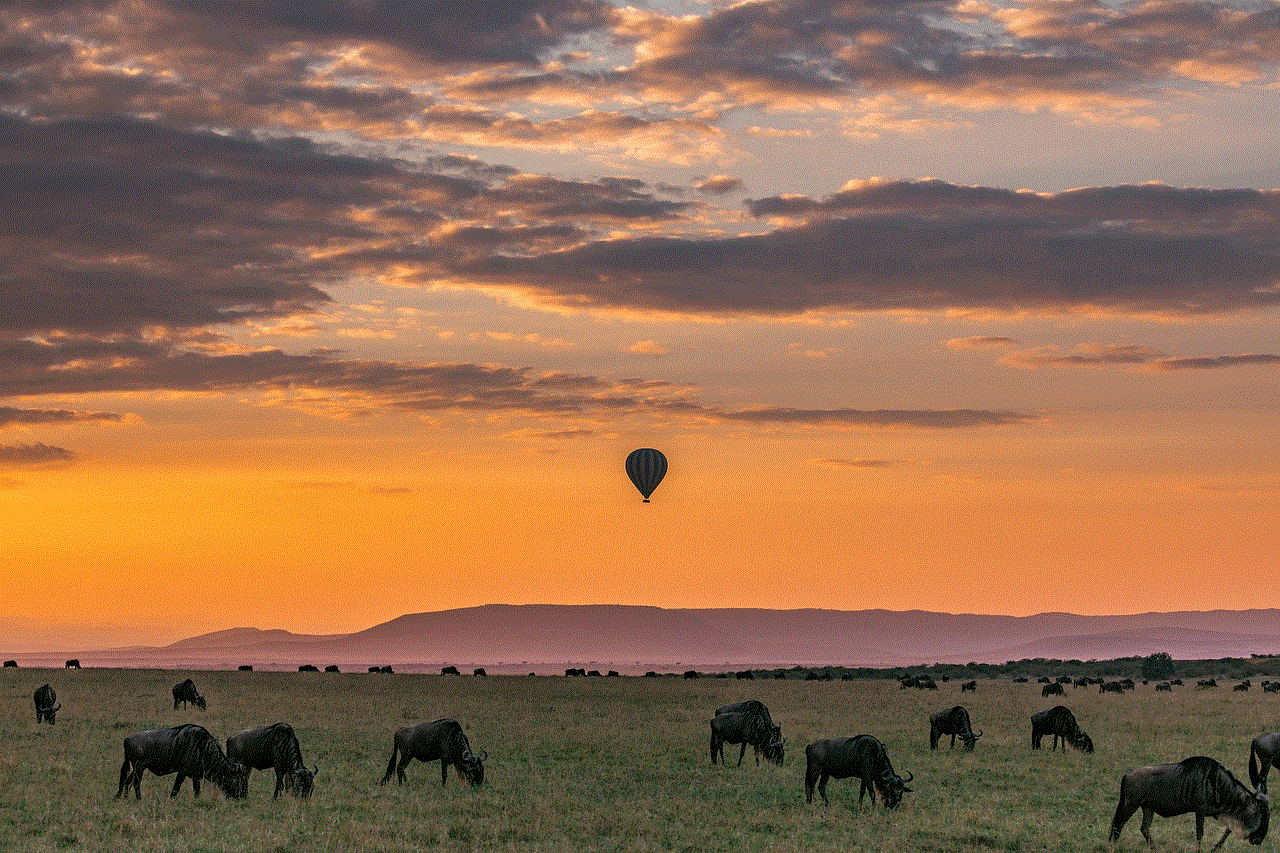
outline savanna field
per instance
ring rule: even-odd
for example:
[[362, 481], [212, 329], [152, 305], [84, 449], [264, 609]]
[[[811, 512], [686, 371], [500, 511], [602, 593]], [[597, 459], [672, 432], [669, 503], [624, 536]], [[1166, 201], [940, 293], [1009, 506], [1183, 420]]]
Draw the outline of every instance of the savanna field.
[[[1254, 735], [1280, 729], [1280, 699], [1274, 694], [1184, 687], [1157, 694], [1153, 684], [1119, 696], [1068, 686], [1066, 697], [1040, 697], [1040, 685], [980, 679], [976, 693], [960, 693], [959, 682], [940, 683], [938, 691], [900, 690], [896, 680], [840, 681], [463, 676], [26, 668], [0, 672], [4, 700], [0, 723], [0, 849], [39, 851], [394, 851], [424, 849], [494, 851], [965, 851], [1103, 851], [1122, 772], [1200, 754], [1216, 758], [1247, 784], [1248, 746]], [[140, 730], [196, 721], [221, 741], [243, 728], [279, 721], [295, 727], [306, 763], [320, 767], [312, 799], [272, 798], [274, 772], [254, 771], [245, 801], [227, 800], [212, 782], [193, 800], [189, 779], [176, 799], [168, 796], [174, 777], [143, 776], [141, 801], [115, 798], [125, 736]], [[899, 809], [857, 804], [857, 779], [829, 781], [830, 808], [803, 800], [804, 746], [815, 739], [871, 733], [884, 742], [897, 772], [916, 774]], [[380, 786], [396, 728], [443, 716], [461, 721], [474, 750], [488, 750], [484, 786], [472, 789], [454, 775], [441, 788], [438, 762], [409, 764], [407, 786]], [[736, 745], [726, 745], [729, 766], [709, 764], [709, 721], [716, 706], [749, 698], [764, 700], [787, 740], [784, 766], [755, 765], [751, 748], [739, 769]], [[1098, 748], [1093, 755], [1030, 750], [1030, 714], [1057, 704], [1067, 705]], [[928, 746], [930, 711], [965, 704], [982, 736], [973, 753]], [[1163, 850], [1195, 850], [1193, 815], [1155, 820], [1152, 833]], [[36, 725], [32, 692], [46, 680], [56, 688], [61, 705], [56, 726]], [[208, 699], [208, 711], [172, 709], [171, 686], [189, 675]], [[1117, 850], [1141, 850], [1140, 813], [1126, 825]], [[1204, 833], [1209, 845], [1222, 830], [1210, 820]], [[1254, 849], [1233, 835], [1225, 850]]]

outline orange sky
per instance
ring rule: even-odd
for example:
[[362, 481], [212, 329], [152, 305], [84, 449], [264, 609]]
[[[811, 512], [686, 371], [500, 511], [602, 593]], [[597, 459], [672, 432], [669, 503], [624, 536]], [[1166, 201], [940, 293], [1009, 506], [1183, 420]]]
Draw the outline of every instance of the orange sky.
[[[1275, 460], [1280, 367], [1280, 178], [1274, 156], [1280, 35], [1274, 7], [1214, 2], [1197, 18], [1175, 4], [959, 4], [944, 11], [852, 3], [839, 15], [790, 3], [623, 6], [570, 3], [393, 7], [368, 17], [337, 3], [326, 18], [266, 1], [244, 18], [153, 3], [2, 13], [15, 70], [0, 145], [22, 200], [0, 264], [0, 534], [13, 601], [0, 619], [1, 645], [159, 642], [241, 624], [319, 634], [357, 630], [404, 613], [503, 602], [920, 609], [1011, 614], [1270, 607], [1280, 489]], [[665, 450], [671, 472], [646, 506], [622, 472], [627, 452], [643, 445]]]

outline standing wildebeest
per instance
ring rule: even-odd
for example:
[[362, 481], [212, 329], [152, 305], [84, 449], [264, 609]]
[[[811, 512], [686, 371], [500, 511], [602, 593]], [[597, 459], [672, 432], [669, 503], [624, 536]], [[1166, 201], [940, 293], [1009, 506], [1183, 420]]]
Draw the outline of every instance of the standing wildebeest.
[[319, 668], [315, 665], [311, 664], [298, 665], [298, 672], [320, 672]]
[[480, 667], [473, 670], [473, 676], [487, 676], [487, 673], [484, 667]]
[[1156, 692], [1172, 692], [1172, 687], [1170, 683], [1166, 681], [1156, 682], [1155, 689]]
[[6, 660], [2, 663], [4, 668], [17, 668], [18, 666], [16, 660]]
[[394, 674], [394, 668], [390, 665], [384, 665], [379, 668], [379, 672], [385, 674]]
[[1042, 689], [1042, 697], [1046, 697], [1050, 695], [1064, 695], [1064, 688], [1062, 684], [1057, 682], [1052, 682], [1044, 685]]
[[38, 724], [47, 720], [50, 725], [54, 725], [56, 721], [56, 713], [61, 707], [60, 703], [56, 704], [57, 700], [56, 691], [46, 682], [34, 692], [34, 700], [36, 712], [36, 720]]
[[340, 673], [340, 668], [336, 665], [331, 665], [326, 666], [324, 670], [327, 673]]
[[227, 739], [227, 756], [232, 760], [241, 762], [250, 770], [255, 769], [262, 770], [273, 768], [276, 774], [276, 783], [273, 799], [278, 797], [282, 789], [304, 799], [311, 795], [318, 766], [308, 770], [303, 761], [296, 735], [289, 724], [281, 723], [242, 730]]
[[202, 711], [206, 710], [207, 704], [205, 699], [197, 690], [192, 680], [189, 678], [177, 684], [172, 688], [173, 702], [173, 709], [177, 709], [180, 701], [185, 709], [189, 701]]
[[684, 671], [683, 677], [686, 679], [698, 679], [701, 675], [695, 670]]
[[1197, 688], [1208, 688], [1217, 686], [1216, 678], [1197, 680]]
[[1226, 826], [1226, 830], [1213, 849], [1219, 848], [1233, 829], [1254, 845], [1260, 844], [1267, 834], [1269, 820], [1269, 803], [1265, 794], [1250, 791], [1216, 760], [1196, 755], [1177, 763], [1138, 768], [1122, 776], [1120, 795], [1110, 831], [1110, 841], [1116, 841], [1124, 824], [1139, 807], [1143, 810], [1141, 831], [1148, 844], [1153, 844], [1149, 830], [1153, 814], [1168, 817], [1195, 812], [1197, 848], [1201, 846], [1205, 816], [1213, 818]]
[[460, 675], [460, 671], [457, 667], [452, 665], [448, 665], [441, 668], [441, 675]]
[[735, 671], [735, 678], [741, 680], [754, 680], [754, 675], [751, 670]]
[[[405, 768], [414, 757], [423, 762], [439, 760], [441, 764], [442, 785], [446, 784], [448, 767], [452, 763], [458, 775], [474, 787], [483, 783], [484, 770], [483, 763], [489, 756], [484, 749], [479, 756], [472, 753], [468, 740], [458, 722], [448, 718], [401, 728], [395, 735], [392, 753], [385, 774], [380, 783], [385, 786], [394, 771], [397, 775], [398, 784], [406, 783]], [[400, 761], [397, 766], [397, 753]]]
[[973, 750], [977, 739], [981, 737], [983, 733], [980, 729], [977, 734], [973, 732], [967, 710], [962, 706], [957, 705], [951, 708], [938, 711], [930, 715], [930, 743], [931, 749], [936, 749], [939, 740], [942, 735], [951, 735], [950, 747], [954, 747], [957, 734], [961, 738], [966, 750]]
[[218, 785], [228, 797], [243, 798], [247, 790], [248, 769], [241, 763], [227, 758], [217, 740], [204, 728], [195, 724], [185, 724], [170, 728], [142, 731], [127, 737], [124, 742], [124, 756], [116, 798], [122, 797], [130, 783], [134, 787], [136, 798], [141, 799], [140, 782], [145, 769], [159, 776], [178, 773], [170, 795], [177, 796], [184, 779], [191, 777], [194, 796], [199, 797], [201, 779], [206, 779]]
[[1099, 684], [1099, 693], [1113, 692], [1119, 694], [1123, 694], [1123, 685], [1118, 681], [1110, 681]]
[[1250, 749], [1249, 767], [1250, 783], [1261, 793], [1267, 793], [1267, 776], [1271, 767], [1280, 767], [1280, 733], [1270, 733], [1258, 736], [1252, 741]]
[[859, 805], [868, 792], [874, 805], [878, 790], [886, 808], [896, 808], [904, 793], [913, 790], [905, 786], [914, 778], [912, 773], [905, 780], [895, 773], [882, 743], [872, 736], [864, 734], [850, 738], [819, 740], [806, 747], [806, 772], [805, 781], [806, 801], [812, 803], [815, 781], [825, 804], [829, 805], [825, 790], [828, 778], [844, 779], [852, 776], [860, 779]]
[[79, 659], [69, 659], [65, 661], [64, 667], [70, 669], [80, 669], [81, 665]]
[[248, 664], [238, 666], [238, 671], [253, 672], [253, 666]]
[[976, 692], [976, 688], [977, 684], [976, 680], [971, 680], [961, 684], [961, 692], [971, 691], [972, 692]]
[[1039, 749], [1043, 735], [1053, 735], [1052, 749], [1056, 750], [1061, 738], [1064, 754], [1067, 743], [1086, 753], [1092, 753], [1094, 748], [1091, 738], [1079, 727], [1071, 711], [1064, 706], [1059, 706], [1032, 715], [1032, 732], [1031, 737], [1032, 749]]
[[711, 721], [710, 755], [712, 764], [724, 762], [723, 743], [742, 744], [737, 767], [741, 765], [747, 744], [753, 745], [757, 765], [762, 752], [767, 761], [782, 766], [784, 758], [784, 743], [779, 726], [774, 724], [766, 706], [758, 700], [749, 700], [716, 708], [715, 716]]

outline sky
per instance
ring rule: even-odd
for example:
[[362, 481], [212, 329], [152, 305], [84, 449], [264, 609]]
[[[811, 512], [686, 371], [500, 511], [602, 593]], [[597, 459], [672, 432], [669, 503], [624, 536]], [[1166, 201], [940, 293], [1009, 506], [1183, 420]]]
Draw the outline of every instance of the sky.
[[[1280, 379], [1280, 5], [1269, 2], [610, 2], [603, 0], [408, 3], [267, 1], [248, 4], [70, 0], [5, 5], [0, 34], [0, 527], [4, 645], [148, 644], [239, 625], [317, 633], [353, 631], [408, 613], [500, 602], [1098, 614], [1280, 606], [1275, 590]], [[669, 473], [646, 505], [624, 475], [624, 457], [638, 446], [663, 450]]]

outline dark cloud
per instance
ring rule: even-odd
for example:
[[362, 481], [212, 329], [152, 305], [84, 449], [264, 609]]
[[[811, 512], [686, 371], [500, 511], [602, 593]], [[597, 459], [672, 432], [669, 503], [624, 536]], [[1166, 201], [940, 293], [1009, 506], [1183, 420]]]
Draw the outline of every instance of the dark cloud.
[[1070, 352], [1062, 352], [1053, 347], [1021, 352], [1009, 353], [1000, 360], [1004, 363], [1026, 368], [1049, 367], [1092, 367], [1145, 364], [1165, 354], [1147, 347], [1132, 345], [1084, 345]]
[[33, 444], [0, 445], [0, 465], [13, 466], [38, 466], [67, 463], [76, 460], [76, 455], [73, 451], [40, 443]]
[[909, 427], [927, 429], [944, 429], [1031, 424], [1038, 420], [1036, 416], [1018, 412], [963, 409], [945, 410], [865, 410], [841, 408], [837, 409], [801, 409], [777, 407], [759, 407], [747, 409], [731, 410], [708, 408], [706, 413], [718, 420], [759, 424], [876, 427]]
[[1216, 369], [1247, 365], [1273, 365], [1280, 364], [1280, 355], [1270, 354], [1240, 354], [1209, 357], [1189, 357], [1161, 359], [1153, 362], [1153, 366], [1158, 370], [1172, 371], [1194, 369]]
[[720, 175], [706, 178], [696, 181], [693, 185], [695, 189], [708, 194], [721, 195], [742, 190], [744, 186], [742, 179], [732, 176]]
[[118, 422], [124, 419], [119, 413], [104, 412], [79, 411], [60, 409], [17, 408], [8, 406], [0, 406], [0, 428], [13, 425], [52, 424], [60, 424], [94, 422]]
[[892, 460], [864, 458], [826, 458], [814, 460], [811, 464], [823, 467], [859, 469], [880, 469], [892, 467], [899, 463]]

